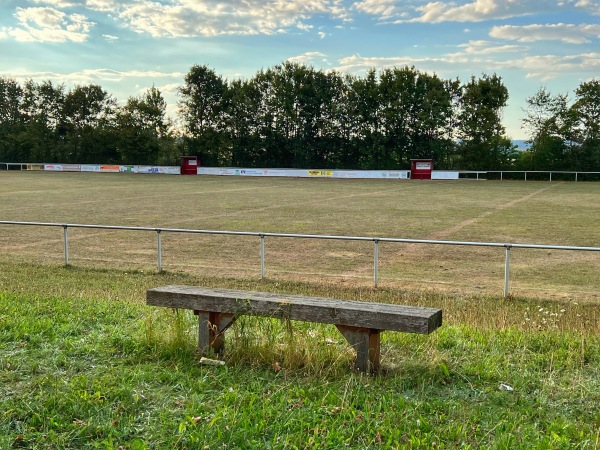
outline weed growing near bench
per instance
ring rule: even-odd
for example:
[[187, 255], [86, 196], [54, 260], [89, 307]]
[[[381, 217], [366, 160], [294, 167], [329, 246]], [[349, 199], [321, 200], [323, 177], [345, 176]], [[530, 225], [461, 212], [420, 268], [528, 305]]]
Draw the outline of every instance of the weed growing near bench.
[[[0, 373], [0, 448], [105, 448], [109, 449], [194, 448], [388, 448], [397, 446], [413, 448], [598, 448], [600, 435], [600, 385], [600, 344], [595, 305], [573, 305], [566, 302], [538, 304], [515, 299], [501, 304], [498, 299], [454, 299], [433, 294], [412, 298], [415, 303], [445, 306], [445, 325], [430, 336], [384, 332], [382, 342], [382, 376], [368, 377], [354, 374], [350, 369], [351, 356], [334, 327], [245, 317], [229, 332], [224, 367], [201, 366], [195, 353], [195, 316], [158, 310], [143, 305], [143, 293], [147, 286], [180, 282], [306, 294], [410, 303], [411, 298], [393, 290], [351, 289], [219, 279], [182, 279], [178, 276], [40, 267], [23, 265], [1, 268], [11, 281], [0, 281]], [[540, 328], [536, 324], [555, 311], [557, 323]]]

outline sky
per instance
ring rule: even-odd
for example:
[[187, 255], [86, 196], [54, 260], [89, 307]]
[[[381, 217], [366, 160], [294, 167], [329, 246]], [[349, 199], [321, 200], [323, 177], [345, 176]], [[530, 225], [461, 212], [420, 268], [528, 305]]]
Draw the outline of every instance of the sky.
[[50, 81], [71, 88], [76, 85], [99, 84], [122, 104], [153, 86], [162, 92], [172, 116], [177, 110], [177, 90], [192, 65], [207, 65], [229, 81], [238, 78], [249, 79], [259, 71], [289, 60], [312, 66], [319, 70], [330, 70], [362, 76], [369, 69], [412, 66], [421, 71], [466, 82], [472, 77], [495, 73], [501, 77], [509, 91], [509, 103], [502, 116], [507, 135], [513, 139], [527, 139], [527, 133], [520, 127], [527, 99], [543, 87], [553, 94], [568, 94], [571, 99], [580, 83], [600, 77], [600, 0], [459, 0], [453, 1], [397, 0], [153, 0], [0, 0], [0, 76], [19, 80]]

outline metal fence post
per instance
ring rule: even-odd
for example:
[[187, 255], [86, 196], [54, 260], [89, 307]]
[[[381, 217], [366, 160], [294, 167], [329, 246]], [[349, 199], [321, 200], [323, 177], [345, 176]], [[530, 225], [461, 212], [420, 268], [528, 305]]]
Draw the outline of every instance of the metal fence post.
[[260, 276], [261, 280], [264, 279], [265, 273], [265, 236], [261, 234], [260, 236], [261, 248], [260, 246], [261, 261]]
[[157, 229], [157, 250], [158, 268], [158, 272], [162, 274], [162, 249], [161, 234], [161, 230]]
[[378, 239], [374, 239], [374, 286], [377, 287], [378, 285], [378, 269], [379, 249], [379, 241]]
[[69, 266], [69, 257], [68, 238], [68, 229], [67, 225], [63, 225], [64, 233], [64, 246], [65, 262], [65, 266]]
[[504, 296], [505, 300], [508, 297], [509, 293], [509, 285], [510, 263], [510, 256], [511, 244], [506, 244], [505, 246], [506, 250], [505, 265], [505, 270], [504, 291]]

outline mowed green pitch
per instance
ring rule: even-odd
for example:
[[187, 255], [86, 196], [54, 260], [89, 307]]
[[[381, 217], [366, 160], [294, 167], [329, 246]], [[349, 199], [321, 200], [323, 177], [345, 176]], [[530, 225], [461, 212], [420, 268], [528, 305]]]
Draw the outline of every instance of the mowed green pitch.
[[[259, 178], [113, 174], [0, 172], [0, 220], [4, 220], [310, 234], [583, 246], [600, 247], [600, 184], [579, 182], [354, 180]], [[417, 291], [430, 290], [467, 294], [501, 295], [504, 285], [505, 249], [438, 245], [380, 243], [379, 285]], [[373, 243], [306, 239], [266, 238], [266, 276], [271, 279], [370, 286], [373, 282]], [[596, 299], [600, 297], [600, 252], [586, 252], [512, 249], [510, 289], [511, 295], [543, 298]], [[162, 233], [163, 270], [197, 275], [258, 278], [260, 274], [260, 240], [256, 237], [220, 236]], [[157, 270], [156, 234], [148, 232], [69, 229], [70, 263], [76, 266]], [[0, 225], [1, 259], [8, 262], [64, 263], [63, 229]]]

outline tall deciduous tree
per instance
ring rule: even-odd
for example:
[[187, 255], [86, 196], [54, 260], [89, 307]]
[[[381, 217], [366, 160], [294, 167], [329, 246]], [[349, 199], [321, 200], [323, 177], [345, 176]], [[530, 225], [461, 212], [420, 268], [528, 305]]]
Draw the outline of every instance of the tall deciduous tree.
[[23, 90], [16, 80], [10, 78], [0, 77], [0, 159], [10, 162], [19, 162], [24, 160], [19, 153], [16, 138], [22, 127], [22, 119], [21, 106], [23, 95]]
[[529, 135], [530, 150], [525, 155], [529, 160], [527, 164], [529, 168], [536, 170], [553, 170], [565, 168], [565, 164], [567, 148], [565, 141], [565, 135], [568, 131], [568, 115], [567, 96], [562, 94], [552, 95], [546, 88], [542, 87], [532, 96], [527, 99], [526, 116], [523, 120], [523, 125]]
[[366, 169], [391, 168], [385, 166], [389, 163], [383, 142], [381, 129], [383, 125], [382, 114], [382, 100], [378, 77], [375, 69], [370, 69], [364, 78], [352, 78], [349, 88], [349, 106], [356, 118], [354, 136], [358, 146], [358, 167]]
[[463, 86], [459, 116], [459, 124], [460, 136], [459, 153], [461, 157], [461, 164], [464, 169], [479, 169], [484, 168], [489, 170], [500, 169], [509, 166], [514, 155], [514, 147], [510, 141], [505, 135], [505, 130], [502, 124], [502, 111], [508, 100], [508, 91], [501, 78], [495, 74], [491, 75], [484, 74], [480, 79], [473, 78]]
[[228, 135], [226, 149], [229, 153], [231, 165], [235, 167], [251, 167], [266, 164], [263, 160], [264, 154], [261, 143], [259, 130], [261, 102], [262, 97], [258, 85], [251, 81], [234, 80], [227, 91], [226, 108], [226, 127]]
[[145, 92], [142, 96], [129, 98], [126, 105], [117, 112], [116, 125], [118, 140], [118, 152], [121, 162], [125, 164], [172, 164], [176, 163], [174, 140], [170, 132], [170, 122], [166, 115], [167, 104], [159, 89], [153, 86]]
[[91, 84], [87, 85], [77, 86], [66, 94], [62, 112], [60, 130], [66, 140], [64, 151], [61, 158], [63, 162], [84, 163], [111, 162], [117, 160], [114, 136], [111, 132], [116, 112], [116, 100], [99, 85]]
[[38, 83], [29, 80], [24, 83], [22, 109], [24, 126], [19, 137], [19, 144], [23, 158], [28, 161], [49, 162], [58, 162], [60, 155], [59, 141], [57, 135], [65, 99], [65, 90], [64, 85], [54, 85], [49, 81]]
[[579, 140], [584, 163], [581, 169], [588, 170], [600, 170], [600, 79], [595, 79], [590, 81], [580, 84], [575, 93], [576, 97], [572, 110], [576, 121], [579, 134]]
[[224, 130], [224, 113], [227, 85], [225, 81], [207, 66], [193, 65], [184, 79], [184, 84], [179, 90], [180, 98], [179, 107], [187, 134], [185, 142], [186, 152], [199, 156], [206, 165], [222, 165], [228, 162], [222, 158], [223, 153], [221, 149], [226, 141]]
[[459, 86], [455, 83], [446, 83], [436, 76], [420, 72], [413, 67], [400, 69], [387, 69], [382, 72], [380, 83], [383, 122], [385, 126], [384, 137], [390, 158], [391, 167], [409, 167], [409, 158], [431, 158], [438, 159], [446, 155], [450, 143], [449, 126], [453, 116], [453, 93]]

